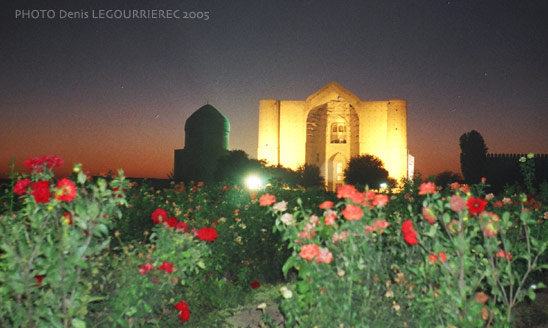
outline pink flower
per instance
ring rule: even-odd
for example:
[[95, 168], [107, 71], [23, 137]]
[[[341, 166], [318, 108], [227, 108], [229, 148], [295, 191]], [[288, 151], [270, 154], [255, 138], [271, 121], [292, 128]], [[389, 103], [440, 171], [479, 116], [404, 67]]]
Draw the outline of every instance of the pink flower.
[[382, 207], [386, 205], [389, 201], [389, 199], [387, 195], [383, 194], [376, 194], [371, 205], [372, 206]]
[[139, 269], [139, 274], [143, 275], [148, 272], [153, 268], [153, 265], [148, 263], [145, 264], [140, 266], [139, 265], [138, 271]]
[[319, 255], [320, 249], [319, 245], [313, 244], [308, 244], [303, 246], [299, 254], [300, 257], [308, 261], [310, 261]]
[[166, 273], [171, 273], [173, 272], [173, 268], [174, 264], [167, 261], [164, 261], [158, 268], [158, 270], [162, 270], [168, 272]]
[[31, 183], [31, 181], [29, 178], [25, 178], [25, 179], [18, 180], [15, 185], [14, 188], [13, 192], [18, 195], [23, 195], [28, 189]]
[[38, 203], [48, 203], [49, 201], [50, 193], [49, 186], [49, 182], [44, 180], [42, 180], [32, 184], [31, 188], [32, 190], [32, 194], [37, 204]]
[[319, 252], [316, 258], [316, 263], [323, 263], [328, 264], [333, 260], [333, 256], [331, 252], [326, 248], [320, 248]]
[[438, 193], [437, 192], [436, 187], [434, 183], [430, 182], [425, 182], [427, 183], [422, 183], [419, 187], [419, 195], [432, 194]]
[[322, 202], [319, 206], [320, 209], [329, 209], [333, 208], [334, 204], [332, 201], [326, 201]]
[[423, 207], [422, 210], [422, 214], [423, 218], [431, 224], [431, 225], [435, 223], [437, 219], [437, 218], [433, 210], [429, 207]]
[[385, 220], [378, 220], [376, 221], [375, 221], [373, 226], [375, 230], [380, 230], [381, 233], [384, 233], [384, 229], [388, 228], [391, 225]]
[[275, 203], [276, 202], [276, 198], [274, 195], [268, 194], [263, 194], [259, 199], [259, 205], [262, 206], [269, 206]]
[[453, 211], [458, 212], [459, 212], [467, 208], [466, 203], [463, 198], [458, 195], [452, 195], [450, 199], [450, 207]]
[[350, 198], [353, 194], [357, 193], [357, 192], [356, 188], [352, 185], [343, 185], [337, 189], [337, 198]]
[[330, 225], [334, 223], [337, 217], [337, 213], [336, 212], [329, 209], [324, 212], [324, 224], [326, 225]]
[[361, 207], [356, 205], [348, 204], [342, 212], [342, 213], [346, 220], [360, 220], [363, 214], [363, 211]]
[[340, 232], [335, 232], [332, 236], [332, 240], [335, 244], [339, 241], [346, 241], [347, 237], [348, 237], [349, 233], [348, 231], [342, 231], [339, 233]]
[[76, 186], [74, 182], [69, 179], [65, 178], [62, 178], [62, 179], [58, 181], [57, 186], [55, 192], [55, 197], [58, 201], [69, 202], [73, 201], [76, 196]]

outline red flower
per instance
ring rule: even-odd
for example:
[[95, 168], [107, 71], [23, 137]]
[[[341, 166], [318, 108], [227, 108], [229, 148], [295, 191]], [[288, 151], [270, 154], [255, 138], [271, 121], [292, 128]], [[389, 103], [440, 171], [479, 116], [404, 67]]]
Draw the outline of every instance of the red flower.
[[49, 186], [49, 182], [44, 180], [42, 180], [32, 184], [31, 188], [33, 189], [32, 194], [37, 204], [38, 203], [45, 203], [49, 202], [50, 193]]
[[256, 289], [256, 288], [260, 287], [260, 283], [256, 281], [252, 281], [254, 282], [250, 282], [252, 283], [250, 284], [252, 289]]
[[14, 188], [13, 192], [18, 195], [23, 195], [27, 190], [31, 183], [31, 180], [27, 178], [26, 179], [22, 179], [17, 181], [14, 187]]
[[427, 183], [422, 183], [419, 187], [419, 195], [432, 194], [433, 194], [437, 193], [436, 187], [434, 183], [430, 182], [425, 182]]
[[351, 197], [357, 192], [356, 188], [352, 185], [343, 185], [337, 189], [337, 198], [347, 198]]
[[184, 232], [188, 232], [189, 231], [187, 223], [182, 222], [178, 222], [175, 226], [174, 228], [176, 229], [180, 229], [184, 231]]
[[430, 264], [434, 264], [438, 258], [437, 255], [431, 253], [430, 255], [429, 253], [429, 260]]
[[163, 270], [167, 272], [168, 273], [172, 273], [173, 271], [173, 263], [167, 262], [169, 261], [164, 261], [158, 268], [158, 270]]
[[499, 258], [504, 258], [508, 260], [508, 261], [512, 261], [511, 260], [513, 256], [509, 253], [507, 253], [503, 250], [500, 250], [494, 255]]
[[441, 262], [445, 263], [447, 261], [447, 257], [445, 253], [443, 252], [439, 252], [438, 254], [438, 258], [439, 258]]
[[139, 274], [143, 275], [151, 270], [154, 267], [150, 264], [149, 263], [139, 266]]
[[478, 198], [470, 197], [467, 202], [467, 205], [470, 213], [480, 215], [483, 211], [487, 203], [486, 201], [480, 198]]
[[363, 214], [363, 211], [361, 207], [356, 205], [348, 204], [342, 212], [342, 213], [346, 220], [360, 220]]
[[407, 220], [402, 224], [402, 228], [401, 230], [404, 236], [404, 241], [411, 245], [415, 245], [418, 244], [417, 238], [418, 234], [415, 230], [414, 227], [413, 223], [411, 220]]
[[168, 214], [166, 210], [159, 208], [152, 213], [151, 217], [154, 222], [158, 224], [160, 224], [168, 218]]
[[170, 218], [169, 218], [165, 220], [165, 223], [167, 223], [168, 227], [173, 228], [175, 228], [177, 226], [178, 222], [178, 220], [174, 217]]
[[58, 181], [57, 186], [55, 193], [55, 197], [58, 201], [69, 202], [73, 201], [76, 196], [76, 187], [75, 183], [71, 181], [72, 180], [66, 178], [62, 178], [62, 179]]
[[181, 301], [175, 305], [174, 306], [179, 312], [180, 310], [179, 316], [180, 320], [181, 320], [184, 322], [188, 321], [190, 318], [190, 312], [187, 303], [183, 301]]
[[43, 275], [39, 275], [34, 277], [36, 281], [36, 286], [40, 286], [42, 281], [45, 276]]
[[197, 231], [197, 236], [200, 240], [205, 241], [213, 242], [214, 240], [218, 238], [218, 235], [215, 228], [205, 227], [204, 227]]
[[42, 172], [44, 164], [47, 168], [59, 167], [63, 165], [63, 161], [60, 157], [53, 155], [45, 155], [40, 158], [34, 157], [36, 158], [27, 159], [24, 163], [24, 165], [31, 169], [32, 169], [32, 171], [37, 173]]
[[262, 206], [269, 206], [276, 202], [276, 197], [273, 195], [269, 194], [265, 194], [261, 196], [259, 200], [259, 205]]
[[322, 202], [319, 206], [320, 209], [329, 209], [333, 208], [334, 204], [332, 201], [326, 201]]

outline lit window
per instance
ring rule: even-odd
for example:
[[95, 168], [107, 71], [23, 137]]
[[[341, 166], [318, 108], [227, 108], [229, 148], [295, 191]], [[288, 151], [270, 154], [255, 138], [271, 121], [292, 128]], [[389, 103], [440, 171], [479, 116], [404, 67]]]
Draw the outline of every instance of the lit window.
[[331, 124], [331, 143], [346, 143], [346, 126], [344, 122], [337, 122]]

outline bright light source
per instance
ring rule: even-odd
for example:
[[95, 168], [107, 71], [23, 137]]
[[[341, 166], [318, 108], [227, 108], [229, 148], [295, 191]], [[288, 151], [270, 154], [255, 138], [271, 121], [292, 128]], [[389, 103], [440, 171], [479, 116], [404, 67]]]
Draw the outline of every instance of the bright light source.
[[261, 188], [262, 186], [262, 182], [261, 178], [256, 175], [250, 175], [252, 176], [248, 176], [245, 180], [245, 183], [248, 189], [252, 190], [256, 190]]
[[380, 188], [383, 189], [387, 188], [387, 183], [384, 183], [384, 182], [380, 184]]

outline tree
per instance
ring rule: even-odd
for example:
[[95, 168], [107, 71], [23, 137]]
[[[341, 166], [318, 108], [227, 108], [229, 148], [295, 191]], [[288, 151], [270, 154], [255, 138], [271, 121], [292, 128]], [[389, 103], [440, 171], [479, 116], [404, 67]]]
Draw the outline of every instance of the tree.
[[214, 175], [216, 181], [225, 183], [241, 185], [246, 175], [253, 173], [263, 172], [265, 166], [259, 161], [254, 159], [250, 159], [245, 151], [241, 150], [233, 150], [228, 152], [228, 154], [219, 158]]
[[486, 170], [486, 158], [488, 149], [483, 138], [479, 132], [473, 130], [460, 136], [460, 144], [461, 152], [460, 156], [461, 170], [467, 184], [471, 184], [480, 183], [481, 177], [485, 176]]
[[445, 187], [450, 184], [454, 182], [459, 182], [459, 183], [463, 182], [463, 180], [460, 174], [447, 170], [435, 175], [434, 181], [437, 186]]
[[344, 171], [345, 176], [344, 180], [346, 184], [351, 184], [359, 187], [363, 187], [366, 185], [373, 189], [378, 189], [381, 183], [389, 183], [388, 171], [384, 167], [382, 160], [375, 156], [367, 154], [351, 158], [348, 164]]
[[304, 164], [297, 168], [297, 173], [299, 180], [298, 184], [305, 188], [316, 187], [322, 188], [325, 184], [325, 181], [321, 174], [320, 168], [318, 166], [310, 164]]

